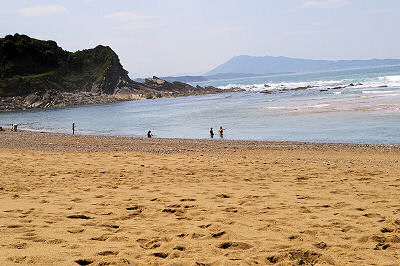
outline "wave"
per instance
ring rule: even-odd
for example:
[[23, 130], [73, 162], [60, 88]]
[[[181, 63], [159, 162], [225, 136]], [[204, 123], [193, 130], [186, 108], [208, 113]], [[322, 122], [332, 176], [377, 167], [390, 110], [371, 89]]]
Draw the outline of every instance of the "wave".
[[359, 88], [363, 89], [376, 88], [400, 88], [400, 75], [394, 75], [390, 76], [382, 76], [374, 78], [367, 78], [356, 80], [352, 79], [332, 80], [303, 81], [299, 82], [270, 82], [254, 84], [237, 84], [233, 83], [226, 85], [219, 86], [218, 88], [222, 89], [239, 88], [252, 92], [266, 92], [300, 90], [325, 90], [332, 89]]
[[380, 80], [386, 80], [392, 82], [400, 82], [400, 75], [394, 75], [390, 76], [384, 76], [377, 78]]
[[288, 106], [270, 106], [264, 107], [264, 109], [275, 110], [277, 109], [282, 110], [301, 110], [312, 109], [316, 109], [325, 108], [330, 106], [330, 104], [324, 103], [320, 103], [318, 104], [310, 105], [306, 105]]
[[272, 83], [252, 84], [248, 85], [238, 84], [230, 84], [217, 87], [223, 89], [228, 89], [237, 87], [247, 90], [245, 91], [250, 91], [279, 90], [286, 89], [290, 90], [302, 88], [306, 89], [309, 88], [322, 88], [330, 86], [339, 86], [344, 85], [344, 80], [330, 80], [328, 81], [315, 81], [305, 82], [307, 81], [301, 82], [288, 82]]
[[362, 91], [363, 94], [386, 94], [390, 93], [391, 94], [395, 93], [395, 91], [388, 91], [376, 90], [373, 90], [369, 91]]

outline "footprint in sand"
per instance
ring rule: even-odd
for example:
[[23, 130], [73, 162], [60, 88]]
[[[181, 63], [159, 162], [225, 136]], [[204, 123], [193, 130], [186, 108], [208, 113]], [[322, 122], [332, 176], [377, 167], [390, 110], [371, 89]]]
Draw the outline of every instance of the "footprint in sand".
[[380, 243], [379, 243], [375, 246], [374, 250], [385, 250], [390, 247], [390, 244]]
[[13, 244], [10, 244], [9, 247], [15, 249], [25, 249], [29, 247], [30, 246], [26, 243], [17, 243]]
[[385, 228], [387, 227], [381, 229], [382, 234], [383, 233], [390, 233], [394, 231], [393, 229], [389, 228]]
[[204, 263], [198, 262], [196, 262], [195, 265], [198, 266], [210, 266], [211, 264]]
[[96, 254], [102, 256], [118, 255], [120, 253], [117, 251], [111, 251], [107, 250], [109, 251], [103, 251]]
[[38, 264], [40, 261], [39, 257], [29, 256], [15, 256], [13, 257], [9, 257], [8, 260], [14, 263], [21, 264]]
[[225, 231], [223, 231], [216, 233], [212, 234], [212, 237], [215, 238], [219, 238], [225, 234]]
[[157, 253], [153, 253], [154, 256], [156, 257], [163, 258], [163, 259], [167, 258], [169, 254], [168, 253], [158, 252]]
[[190, 198], [185, 198], [180, 200], [181, 202], [190, 201], [196, 201], [196, 199]]
[[79, 265], [89, 265], [93, 263], [93, 260], [83, 259], [79, 259], [74, 261]]
[[186, 248], [181, 246], [177, 246], [173, 248], [175, 249], [174, 250], [184, 251], [185, 249]]
[[321, 242], [314, 244], [313, 245], [318, 248], [321, 249], [326, 249], [327, 248], [327, 244], [322, 241]]
[[85, 230], [84, 229], [78, 228], [76, 229], [68, 229], [67, 232], [74, 234], [81, 233]]
[[93, 237], [89, 240], [103, 241], [105, 241], [110, 237], [108, 235], [103, 235], [101, 236], [97, 237]]
[[[320, 257], [323, 255], [315, 252], [299, 250], [293, 250], [295, 251], [290, 251], [282, 253], [278, 255], [275, 255], [267, 257], [267, 262], [275, 264], [279, 263], [283, 263], [287, 260], [291, 261], [290, 265], [314, 265], [320, 262]], [[332, 261], [328, 264], [332, 264], [333, 261]], [[294, 260], [297, 263], [293, 263]]]
[[230, 212], [237, 213], [238, 211], [239, 210], [233, 207], [229, 207], [225, 209], [226, 212]]
[[136, 241], [140, 244], [139, 246], [144, 249], [153, 249], [157, 248], [161, 246], [160, 240], [158, 239], [149, 240], [147, 239], [137, 239]]
[[192, 236], [193, 240], [194, 239], [200, 238], [204, 236], [204, 234], [193, 233]]
[[224, 249], [239, 249], [246, 250], [252, 248], [253, 246], [247, 243], [241, 242], [234, 242], [228, 241], [230, 242], [224, 242], [218, 245], [219, 248]]
[[46, 241], [46, 243], [51, 244], [61, 244], [65, 242], [65, 240], [59, 239], [54, 239]]
[[137, 205], [131, 207], [127, 207], [126, 209], [128, 212], [127, 216], [121, 218], [124, 220], [126, 220], [139, 215], [143, 212], [143, 209], [139, 206], [135, 206]]
[[71, 215], [67, 216], [67, 218], [72, 219], [92, 219], [91, 217], [84, 215], [77, 214], [75, 215]]
[[163, 209], [162, 212], [170, 213], [174, 213], [178, 210], [174, 209], [166, 208], [167, 209]]
[[23, 227], [20, 225], [8, 225], [7, 228], [11, 229], [16, 228]]
[[200, 228], [205, 229], [211, 226], [211, 224], [207, 224], [198, 226]]

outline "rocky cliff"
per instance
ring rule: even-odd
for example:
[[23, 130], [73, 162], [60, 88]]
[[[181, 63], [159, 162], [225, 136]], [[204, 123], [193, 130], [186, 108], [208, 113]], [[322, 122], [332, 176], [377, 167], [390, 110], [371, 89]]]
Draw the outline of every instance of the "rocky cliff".
[[129, 78], [128, 73], [121, 64], [117, 54], [109, 47], [100, 45], [94, 48], [75, 52], [69, 52], [64, 50], [53, 41], [44, 41], [31, 38], [25, 35], [14, 34], [0, 39], [0, 111], [30, 108], [40, 108], [111, 102], [122, 100], [145, 99], [163, 97], [173, 97], [226, 92], [213, 87], [194, 87], [188, 84], [180, 82], [171, 83], [155, 77], [142, 83], [133, 81]]

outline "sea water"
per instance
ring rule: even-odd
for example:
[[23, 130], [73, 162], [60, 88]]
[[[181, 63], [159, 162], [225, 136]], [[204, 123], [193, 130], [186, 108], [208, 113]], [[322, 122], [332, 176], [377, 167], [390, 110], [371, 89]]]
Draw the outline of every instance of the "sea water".
[[[41, 110], [30, 110], [4, 113], [0, 113], [0, 125], [5, 126], [14, 123], [19, 124], [19, 128], [32, 130], [70, 133], [73, 121], [76, 126], [76, 132], [80, 134], [91, 134], [125, 136], [145, 136], [150, 129], [155, 137], [170, 138], [210, 138], [209, 131], [212, 126], [216, 132], [221, 125], [226, 129], [223, 139], [254, 140], [367, 143], [386, 144], [400, 144], [400, 66], [375, 68], [313, 73], [271, 75], [262, 77], [212, 81], [197, 83], [192, 85], [212, 85], [222, 88], [241, 87], [247, 91], [242, 92], [188, 97], [121, 102], [117, 103]], [[217, 133], [213, 139], [220, 140]], [[308, 89], [294, 89], [308, 86]]]

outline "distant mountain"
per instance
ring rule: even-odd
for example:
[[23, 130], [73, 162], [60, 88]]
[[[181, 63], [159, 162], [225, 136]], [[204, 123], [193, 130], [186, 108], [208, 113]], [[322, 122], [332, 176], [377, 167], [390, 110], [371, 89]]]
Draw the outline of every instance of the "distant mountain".
[[319, 60], [301, 59], [284, 57], [262, 56], [264, 57], [241, 55], [235, 57], [220, 65], [205, 74], [207, 76], [223, 73], [245, 73], [260, 74], [271, 73], [294, 72], [302, 72], [325, 71], [346, 69], [368, 67], [395, 65], [400, 65], [400, 59], [382, 59], [360, 60], [339, 60], [335, 61], [327, 60]]

